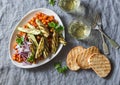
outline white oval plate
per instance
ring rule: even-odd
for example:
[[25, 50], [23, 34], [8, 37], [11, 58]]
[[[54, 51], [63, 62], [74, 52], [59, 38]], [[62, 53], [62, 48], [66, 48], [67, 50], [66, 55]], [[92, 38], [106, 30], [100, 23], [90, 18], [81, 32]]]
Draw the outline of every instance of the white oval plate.
[[[53, 15], [55, 18], [59, 23], [59, 24], [63, 26], [63, 24], [61, 20], [57, 14], [51, 10], [50, 9], [42, 8], [38, 8], [40, 9], [35, 9], [27, 13], [18, 23], [14, 29], [14, 30], [11, 37], [9, 45], [9, 50], [10, 58], [13, 64], [17, 66], [17, 67], [24, 68], [32, 68], [40, 66], [50, 61], [59, 53], [63, 46], [64, 45], [60, 44], [56, 53], [43, 60], [38, 62], [37, 64], [27, 65], [23, 65], [23, 63], [19, 63], [15, 61], [13, 61], [12, 56], [14, 51], [13, 48], [13, 43], [15, 42], [17, 31], [18, 33], [17, 28], [17, 27], [22, 26], [26, 23], [38, 12], [42, 12], [48, 15]], [[65, 37], [65, 29], [63, 32], [63, 37]]]

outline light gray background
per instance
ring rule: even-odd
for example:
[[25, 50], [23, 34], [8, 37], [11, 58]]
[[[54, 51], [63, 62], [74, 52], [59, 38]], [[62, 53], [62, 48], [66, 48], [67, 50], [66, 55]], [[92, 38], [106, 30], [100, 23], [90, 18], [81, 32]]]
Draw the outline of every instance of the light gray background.
[[[98, 46], [102, 53], [101, 39], [99, 35], [99, 32], [95, 31], [94, 30], [91, 36], [91, 40], [87, 41], [78, 41], [74, 39], [68, 34], [67, 29], [68, 25], [72, 19], [73, 17], [60, 9], [57, 5], [57, 4], [53, 7], [48, 4], [47, 0], [0, 0], [0, 34], [3, 32], [2, 36], [0, 35], [1, 38], [0, 43], [0, 85], [120, 85], [120, 49], [118, 50], [115, 49], [111, 47], [111, 45], [107, 42], [109, 45], [110, 54], [111, 55], [107, 56], [110, 60], [112, 64], [112, 70], [110, 74], [107, 78], [101, 78], [96, 75], [92, 70], [81, 70], [77, 72], [68, 71], [66, 75], [67, 76], [58, 73], [54, 68], [53, 64], [57, 61], [62, 61], [63, 65], [65, 65], [66, 56], [69, 50], [73, 47], [77, 45], [81, 45], [85, 47], [88, 47], [93, 45]], [[66, 40], [68, 43], [54, 59], [48, 63], [44, 65], [37, 68], [31, 69], [22, 69], [17, 67], [13, 65], [9, 58], [8, 49], [8, 45], [11, 33], [13, 30], [18, 21], [29, 11], [36, 8], [39, 8], [42, 7], [48, 8], [54, 11], [59, 15], [63, 22], [65, 26], [66, 34]], [[82, 2], [85, 4], [87, 8], [91, 8], [95, 10], [99, 10], [102, 14], [102, 21], [104, 32], [114, 39], [120, 44], [120, 0], [83, 0]]]

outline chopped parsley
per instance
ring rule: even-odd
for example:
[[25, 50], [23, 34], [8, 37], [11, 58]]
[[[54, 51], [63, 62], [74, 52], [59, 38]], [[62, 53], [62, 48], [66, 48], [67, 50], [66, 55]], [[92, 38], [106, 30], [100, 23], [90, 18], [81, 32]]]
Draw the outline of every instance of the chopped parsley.
[[49, 4], [52, 6], [56, 5], [55, 4], [55, 0], [49, 0]]
[[65, 73], [68, 69], [68, 67], [66, 66], [62, 66], [60, 62], [58, 62], [54, 64], [55, 69], [60, 73]]
[[33, 54], [31, 56], [27, 58], [27, 61], [30, 62], [34, 62], [35, 58]]
[[23, 41], [24, 41], [24, 37], [18, 37], [16, 38], [16, 42], [18, 45], [22, 45]]
[[54, 22], [50, 22], [49, 24], [48, 22], [49, 27], [53, 28], [58, 32], [62, 32], [60, 31], [64, 30], [64, 27], [60, 25], [59, 24]]

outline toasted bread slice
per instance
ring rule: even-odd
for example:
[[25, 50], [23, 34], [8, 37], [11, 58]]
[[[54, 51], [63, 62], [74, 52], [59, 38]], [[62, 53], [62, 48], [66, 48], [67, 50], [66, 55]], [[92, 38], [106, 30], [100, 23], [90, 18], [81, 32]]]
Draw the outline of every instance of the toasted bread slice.
[[75, 71], [79, 69], [80, 69], [80, 68], [77, 63], [76, 60], [77, 57], [79, 53], [83, 51], [84, 49], [86, 49], [81, 46], [77, 46], [75, 47], [69, 51], [68, 55], [67, 56], [66, 62], [69, 69]]
[[77, 56], [77, 62], [79, 66], [83, 69], [90, 69], [89, 62], [88, 64], [88, 59], [91, 55], [91, 54], [95, 53], [99, 53], [99, 49], [97, 47], [93, 46], [92, 46], [88, 48], [82, 52]]
[[91, 56], [89, 59], [89, 64], [91, 68], [95, 71], [97, 75], [101, 77], [105, 77], [109, 74], [111, 70], [111, 66], [110, 62], [107, 58], [107, 57], [101, 54], [95, 53], [92, 55]]

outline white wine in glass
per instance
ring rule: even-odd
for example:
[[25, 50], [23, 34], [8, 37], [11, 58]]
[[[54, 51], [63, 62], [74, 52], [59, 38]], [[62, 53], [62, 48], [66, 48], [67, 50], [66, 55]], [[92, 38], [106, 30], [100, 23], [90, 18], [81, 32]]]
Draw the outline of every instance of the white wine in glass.
[[73, 20], [70, 24], [68, 30], [69, 34], [78, 40], [82, 40], [87, 38], [90, 34], [91, 30], [91, 26], [90, 25], [87, 21], [83, 20]]
[[80, 5], [80, 0], [59, 0], [59, 3], [58, 3], [60, 7], [60, 8], [69, 13], [76, 14], [77, 14], [80, 15], [78, 14], [83, 15], [84, 14], [85, 8], [84, 7]]

